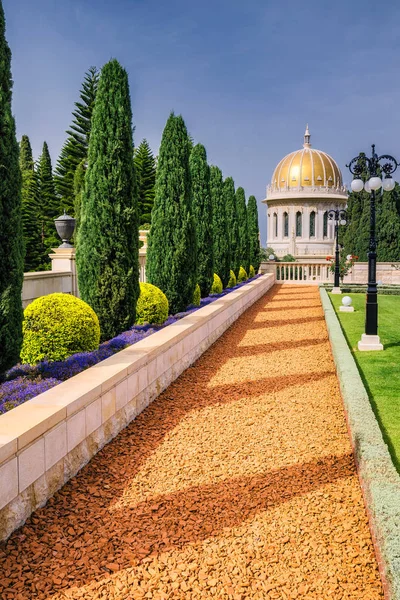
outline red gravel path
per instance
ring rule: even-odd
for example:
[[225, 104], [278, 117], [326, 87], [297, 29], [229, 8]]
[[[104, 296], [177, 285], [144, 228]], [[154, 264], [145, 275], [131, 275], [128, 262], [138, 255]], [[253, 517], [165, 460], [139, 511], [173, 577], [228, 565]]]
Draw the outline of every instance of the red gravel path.
[[324, 598], [367, 600], [382, 598], [383, 594], [345, 424], [344, 416], [317, 288], [277, 286], [245, 313], [211, 348], [123, 432], [0, 548], [0, 599], [13, 600], [82, 598], [89, 599], [261, 599]]

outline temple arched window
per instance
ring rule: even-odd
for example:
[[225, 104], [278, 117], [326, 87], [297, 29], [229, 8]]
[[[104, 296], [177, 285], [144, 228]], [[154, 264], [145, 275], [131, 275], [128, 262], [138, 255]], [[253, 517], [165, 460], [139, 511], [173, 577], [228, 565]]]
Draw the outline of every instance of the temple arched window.
[[289, 213], [285, 212], [283, 214], [283, 231], [284, 237], [288, 237], [289, 227], [289, 219], [288, 214]]
[[323, 217], [323, 238], [328, 237], [328, 213], [329, 212], [325, 211]]
[[315, 237], [315, 221], [316, 215], [315, 211], [312, 211], [310, 214], [310, 237]]
[[277, 213], [274, 213], [273, 216], [273, 229], [274, 235], [277, 239], [278, 235], [278, 220]]
[[299, 210], [296, 214], [296, 235], [297, 237], [301, 237], [302, 235], [302, 214]]

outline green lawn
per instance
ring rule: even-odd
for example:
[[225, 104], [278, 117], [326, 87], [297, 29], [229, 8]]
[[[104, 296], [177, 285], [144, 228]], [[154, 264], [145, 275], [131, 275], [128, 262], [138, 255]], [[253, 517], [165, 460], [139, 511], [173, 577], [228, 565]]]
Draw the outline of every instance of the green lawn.
[[364, 331], [365, 313], [365, 294], [346, 294], [352, 298], [355, 312], [351, 313], [340, 312], [338, 308], [341, 303], [342, 296], [329, 294], [332, 303], [335, 309], [348, 343], [351, 349], [372, 404], [373, 409], [381, 428], [385, 442], [387, 443], [394, 463], [400, 473], [400, 296], [378, 295], [379, 313], [378, 318], [380, 339], [384, 346], [384, 351], [366, 352], [358, 352], [357, 345]]

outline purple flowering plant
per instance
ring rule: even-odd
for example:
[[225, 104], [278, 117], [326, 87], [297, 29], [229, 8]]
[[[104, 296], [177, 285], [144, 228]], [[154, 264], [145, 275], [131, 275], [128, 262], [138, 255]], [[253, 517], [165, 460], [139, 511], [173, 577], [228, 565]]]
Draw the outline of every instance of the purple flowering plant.
[[[18, 364], [6, 372], [3, 383], [0, 383], [0, 414], [4, 413], [66, 380], [88, 368], [102, 361], [123, 349], [147, 337], [157, 331], [173, 323], [235, 290], [245, 285], [249, 280], [242, 282], [231, 288], [223, 290], [220, 294], [213, 294], [201, 299], [200, 306], [190, 305], [186, 311], [169, 316], [162, 325], [152, 325], [147, 323], [143, 325], [134, 325], [130, 329], [107, 341], [100, 344], [99, 348], [91, 352], [84, 352], [75, 354], [62, 361], [42, 361], [35, 365], [23, 364]], [[257, 275], [250, 280], [257, 279], [261, 275]]]

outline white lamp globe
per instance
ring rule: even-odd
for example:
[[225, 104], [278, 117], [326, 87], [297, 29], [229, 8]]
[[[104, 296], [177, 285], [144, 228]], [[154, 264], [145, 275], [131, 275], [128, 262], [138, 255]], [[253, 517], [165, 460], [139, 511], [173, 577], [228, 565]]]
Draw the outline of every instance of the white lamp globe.
[[391, 191], [393, 190], [395, 186], [395, 182], [393, 178], [389, 177], [383, 180], [383, 189], [386, 191]]
[[346, 256], [346, 260], [349, 261], [352, 259], [352, 255], [350, 254]]
[[340, 224], [341, 225], [343, 226], [346, 225], [346, 220], [345, 219], [341, 219]]
[[342, 304], [347, 307], [348, 305], [349, 307], [352, 303], [352, 298], [348, 296], [344, 296], [342, 299]]
[[367, 193], [371, 193], [371, 189], [368, 181], [367, 180], [364, 184], [364, 189]]
[[353, 192], [360, 192], [363, 188], [363, 181], [360, 179], [353, 179], [351, 183], [351, 188]]
[[382, 185], [382, 181], [380, 177], [371, 177], [369, 181], [369, 185], [371, 189], [372, 190], [376, 190], [380, 189]]
[[275, 260], [275, 255], [271, 254], [272, 255], [269, 255], [268, 259], [271, 261]]

